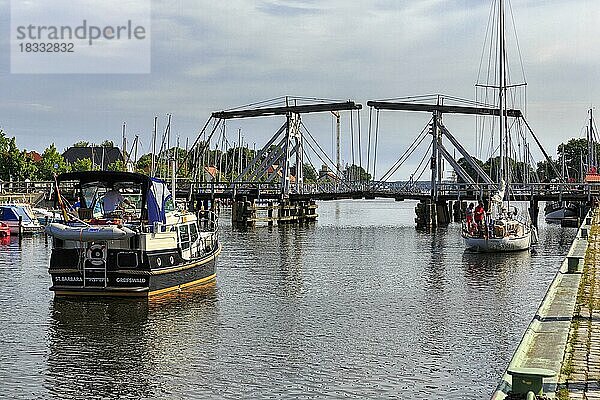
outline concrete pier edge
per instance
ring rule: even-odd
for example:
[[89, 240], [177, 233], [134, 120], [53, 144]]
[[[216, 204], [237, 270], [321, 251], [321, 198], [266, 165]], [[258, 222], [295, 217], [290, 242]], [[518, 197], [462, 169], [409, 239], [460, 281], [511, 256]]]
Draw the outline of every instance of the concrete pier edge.
[[542, 369], [551, 370], [556, 374], [552, 377], [543, 378], [543, 393], [549, 399], [556, 398], [556, 393], [564, 357], [567, 353], [568, 340], [575, 309], [586, 254], [588, 246], [588, 235], [591, 225], [599, 222], [597, 211], [593, 208], [584, 219], [567, 254], [549, 287], [536, 313], [525, 332], [491, 399], [496, 400], [505, 399], [512, 389], [513, 383], [509, 370], [526, 369]]

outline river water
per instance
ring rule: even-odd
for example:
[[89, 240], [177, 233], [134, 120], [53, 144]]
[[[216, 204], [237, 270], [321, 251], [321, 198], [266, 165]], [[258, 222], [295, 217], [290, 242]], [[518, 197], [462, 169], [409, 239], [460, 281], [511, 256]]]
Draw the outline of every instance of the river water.
[[51, 281], [46, 271], [50, 250], [42, 236], [0, 246], [0, 398], [71, 399], [254, 398], [353, 398], [470, 399], [489, 398], [575, 236], [575, 229], [541, 225], [537, 251], [488, 256], [464, 252], [458, 223], [428, 234], [414, 228], [414, 202], [397, 202], [386, 200], [350, 201], [320, 202], [318, 223], [306, 226], [265, 227], [246, 232], [232, 231], [226, 212], [222, 217], [223, 252], [219, 259], [217, 284], [148, 301], [132, 300], [55, 300], [48, 290]]

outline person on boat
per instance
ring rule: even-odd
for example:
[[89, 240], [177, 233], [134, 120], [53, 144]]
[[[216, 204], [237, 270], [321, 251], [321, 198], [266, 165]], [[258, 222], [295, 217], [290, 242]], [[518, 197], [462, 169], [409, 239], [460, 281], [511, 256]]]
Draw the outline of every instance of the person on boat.
[[485, 214], [486, 214], [483, 202], [480, 200], [478, 203], [477, 207], [475, 207], [474, 214], [474, 218], [475, 222], [477, 225], [479, 232], [484, 232], [484, 228], [483, 223], [485, 218]]
[[128, 200], [117, 190], [114, 187], [107, 192], [105, 194], [102, 201], [103, 205], [104, 213], [108, 214], [112, 213], [120, 207], [123, 203], [130, 204]]
[[466, 226], [468, 231], [471, 232], [472, 228], [474, 212], [474, 204], [472, 203], [470, 203], [466, 210]]
[[80, 207], [81, 209], [81, 204], [80, 197], [77, 197], [76, 200], [70, 208], [71, 211], [78, 211]]

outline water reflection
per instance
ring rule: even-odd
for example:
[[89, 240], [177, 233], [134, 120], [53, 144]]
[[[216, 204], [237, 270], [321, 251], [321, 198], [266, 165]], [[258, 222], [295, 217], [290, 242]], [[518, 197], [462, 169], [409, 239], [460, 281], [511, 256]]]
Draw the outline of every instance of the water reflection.
[[63, 399], [97, 398], [110, 399], [155, 397], [161, 390], [161, 380], [156, 378], [165, 372], [165, 360], [170, 359], [172, 350], [177, 354], [185, 354], [189, 349], [186, 345], [176, 349], [174, 336], [188, 328], [189, 321], [197, 321], [200, 314], [206, 318], [213, 319], [216, 300], [215, 284], [168, 294], [149, 299], [87, 299], [55, 298], [51, 304], [50, 314], [52, 319], [48, 330], [49, 342], [49, 351], [44, 385], [52, 397]]
[[164, 295], [149, 302], [133, 300], [53, 300], [47, 271], [49, 252], [42, 239], [24, 240], [21, 249], [15, 242], [0, 251], [0, 319], [4, 322], [0, 341], [0, 398], [172, 398], [213, 399], [314, 397], [319, 398], [482, 398], [490, 395], [565, 254], [575, 230], [541, 225], [538, 251], [502, 255], [465, 253], [458, 223], [432, 232], [414, 230], [414, 202], [375, 201], [339, 201], [319, 204], [319, 222], [306, 226], [289, 225], [238, 232], [231, 229], [225, 213], [222, 228], [223, 251], [220, 257], [216, 284], [196, 290]]

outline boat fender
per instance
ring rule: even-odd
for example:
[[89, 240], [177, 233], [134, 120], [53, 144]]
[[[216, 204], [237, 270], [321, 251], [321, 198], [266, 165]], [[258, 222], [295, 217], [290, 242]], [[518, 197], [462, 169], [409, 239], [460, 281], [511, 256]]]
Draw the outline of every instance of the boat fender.
[[66, 240], [88, 241], [107, 240], [120, 240], [124, 238], [133, 236], [136, 233], [127, 227], [127, 231], [126, 231], [113, 225], [111, 226], [89, 226], [73, 227], [58, 223], [50, 223], [45, 229], [46, 233], [59, 239]]

